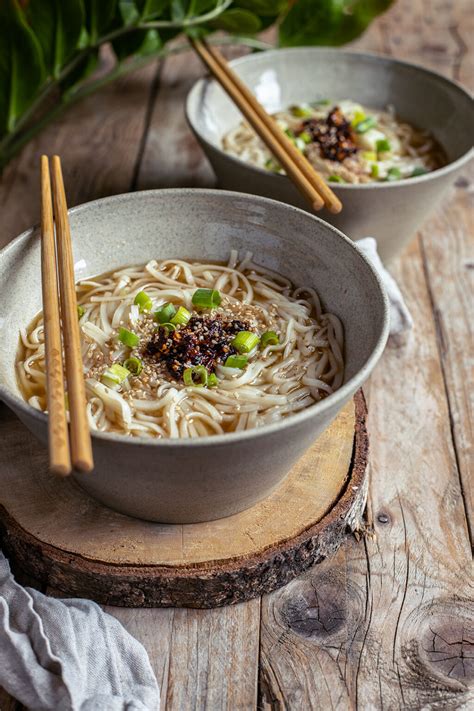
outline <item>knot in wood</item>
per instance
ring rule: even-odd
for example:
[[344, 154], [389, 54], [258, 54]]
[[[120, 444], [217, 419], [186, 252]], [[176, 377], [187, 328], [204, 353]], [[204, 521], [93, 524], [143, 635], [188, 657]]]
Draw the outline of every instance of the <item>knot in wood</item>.
[[436, 678], [441, 686], [452, 691], [465, 692], [474, 680], [474, 610], [471, 602], [462, 597], [438, 601], [422, 607], [412, 613], [405, 624], [402, 632], [405, 642], [402, 647], [402, 653], [408, 665], [421, 681], [427, 677]]
[[390, 517], [386, 512], [382, 511], [377, 516], [377, 521], [381, 524], [385, 524], [383, 525], [390, 523]]
[[291, 590], [288, 596], [283, 602], [281, 609], [281, 615], [286, 625], [295, 633], [304, 637], [324, 640], [336, 634], [346, 624], [346, 593], [342, 575], [335, 571], [328, 571], [326, 575], [314, 575], [303, 578], [295, 585], [291, 586]]

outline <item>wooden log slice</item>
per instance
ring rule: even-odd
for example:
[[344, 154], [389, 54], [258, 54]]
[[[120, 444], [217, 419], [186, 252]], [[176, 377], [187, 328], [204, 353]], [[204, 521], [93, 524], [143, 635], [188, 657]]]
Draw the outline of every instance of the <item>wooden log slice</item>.
[[3, 444], [0, 454], [0, 545], [16, 567], [69, 596], [90, 598], [102, 604], [133, 607], [193, 607], [208, 608], [241, 602], [271, 591], [285, 584], [338, 549], [348, 532], [361, 528], [367, 492], [366, 470], [368, 450], [365, 401], [360, 391], [297, 464], [280, 487], [266, 500], [239, 514], [213, 522], [183, 525], [164, 525], [131, 518], [110, 510], [92, 499], [71, 479], [61, 480], [48, 473], [46, 451], [6, 408], [0, 409], [0, 438]]

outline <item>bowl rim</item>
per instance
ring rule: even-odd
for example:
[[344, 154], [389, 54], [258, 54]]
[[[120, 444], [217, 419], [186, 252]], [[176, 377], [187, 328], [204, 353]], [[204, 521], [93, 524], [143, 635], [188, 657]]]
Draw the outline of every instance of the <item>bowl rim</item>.
[[[258, 53], [248, 54], [230, 61], [229, 65], [234, 68], [243, 65], [252, 63], [260, 58], [282, 53], [290, 54], [311, 53], [324, 55], [328, 54], [353, 58], [365, 58], [371, 61], [382, 62], [391, 65], [399, 65], [431, 76], [436, 80], [453, 87], [472, 102], [472, 97], [470, 93], [462, 84], [420, 64], [399, 59], [375, 52], [366, 52], [327, 47], [300, 46], [270, 49]], [[186, 97], [185, 106], [185, 114], [188, 125], [199, 141], [237, 165], [248, 169], [270, 180], [283, 180], [290, 183], [289, 178], [285, 175], [273, 173], [246, 161], [225, 151], [221, 147], [209, 142], [193, 119], [192, 103], [202, 87], [217, 83], [215, 79], [208, 77], [201, 77], [194, 82]], [[474, 147], [472, 146], [456, 160], [448, 162], [446, 165], [422, 175], [394, 181], [353, 184], [331, 184], [331, 188], [336, 192], [341, 191], [379, 189], [394, 189], [421, 183], [449, 174], [469, 161], [474, 155]]]
[[[102, 198], [87, 202], [69, 209], [67, 214], [72, 215], [84, 212], [97, 205], [110, 205], [125, 200], [138, 200], [156, 196], [166, 199], [167, 195], [214, 197], [232, 200], [237, 199], [273, 206], [298, 214], [308, 220], [320, 223], [327, 232], [344, 243], [358, 255], [379, 292], [382, 303], [382, 316], [379, 335], [371, 352], [359, 370], [337, 390], [322, 400], [278, 422], [251, 429], [196, 438], [173, 438], [155, 439], [143, 437], [133, 437], [109, 432], [91, 431], [92, 439], [136, 446], [144, 446], [173, 448], [180, 447], [203, 447], [213, 445], [221, 445], [242, 440], [250, 440], [290, 429], [318, 414], [323, 414], [337, 405], [341, 406], [351, 393], [359, 388], [372, 371], [383, 352], [389, 335], [390, 318], [388, 297], [382, 279], [370, 261], [358, 246], [338, 229], [320, 218], [304, 210], [270, 198], [232, 191], [202, 188], [167, 188], [130, 192]], [[47, 414], [34, 408], [4, 384], [0, 382], [0, 399], [8, 405], [13, 401], [15, 410], [20, 410], [26, 415], [45, 425], [48, 418]], [[0, 250], [0, 258], [31, 237], [38, 228], [37, 224], [20, 234]]]

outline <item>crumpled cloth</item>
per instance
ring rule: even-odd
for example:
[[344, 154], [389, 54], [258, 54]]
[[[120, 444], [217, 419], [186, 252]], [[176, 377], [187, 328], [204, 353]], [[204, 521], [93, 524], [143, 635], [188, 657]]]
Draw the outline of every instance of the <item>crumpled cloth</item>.
[[380, 276], [384, 284], [390, 304], [390, 335], [392, 336], [401, 334], [413, 327], [413, 319], [406, 305], [397, 283], [386, 269], [383, 264], [377, 251], [377, 243], [375, 239], [371, 237], [367, 237], [357, 241], [356, 244], [370, 261]]
[[7, 692], [33, 711], [157, 711], [160, 706], [159, 688], [144, 647], [128, 633], [114, 617], [102, 611], [98, 605], [88, 600], [51, 598], [33, 589], [20, 586], [13, 578], [7, 561], [0, 551], [0, 684]]

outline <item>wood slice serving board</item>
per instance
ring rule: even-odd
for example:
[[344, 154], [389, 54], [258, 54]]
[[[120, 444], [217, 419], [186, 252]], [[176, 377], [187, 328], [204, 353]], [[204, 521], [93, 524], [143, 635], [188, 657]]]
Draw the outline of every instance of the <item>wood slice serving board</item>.
[[297, 464], [283, 483], [271, 496], [251, 509], [230, 517], [207, 523], [180, 525], [165, 525], [142, 521], [119, 514], [94, 501], [71, 479], [57, 479], [48, 472], [46, 451], [6, 408], [0, 408], [0, 545], [14, 564], [43, 583], [58, 589], [68, 596], [91, 598], [102, 604], [135, 607], [211, 607], [237, 603], [274, 590], [337, 550], [347, 533], [361, 527], [367, 492], [366, 468], [368, 448], [365, 402], [361, 391]]

